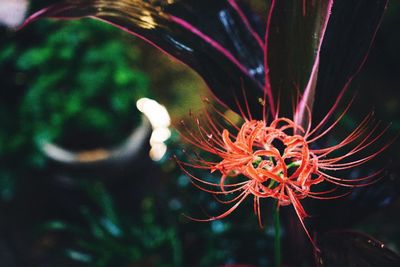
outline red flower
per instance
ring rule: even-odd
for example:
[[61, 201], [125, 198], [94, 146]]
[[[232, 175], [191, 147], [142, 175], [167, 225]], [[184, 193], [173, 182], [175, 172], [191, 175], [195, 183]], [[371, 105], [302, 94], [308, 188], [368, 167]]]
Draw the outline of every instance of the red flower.
[[[193, 219], [199, 221], [209, 221], [224, 218], [235, 210], [248, 196], [252, 196], [254, 201], [254, 212], [257, 216], [261, 227], [260, 198], [271, 198], [277, 200], [277, 207], [292, 205], [307, 235], [315, 247], [314, 243], [304, 224], [304, 220], [308, 215], [301, 204], [301, 200], [308, 197], [316, 199], [331, 199], [340, 197], [346, 194], [340, 193], [334, 194], [338, 187], [347, 187], [351, 188], [365, 186], [375, 182], [381, 177], [383, 169], [367, 176], [354, 179], [346, 179], [336, 175], [337, 171], [350, 169], [363, 164], [373, 158], [383, 150], [387, 148], [388, 144], [355, 160], [353, 156], [361, 155], [364, 150], [377, 142], [387, 130], [378, 131], [378, 124], [371, 124], [372, 114], [368, 115], [348, 136], [336, 144], [323, 148], [316, 148], [315, 142], [326, 136], [339, 122], [350, 107], [350, 103], [344, 111], [332, 124], [326, 125], [333, 112], [334, 107], [317, 126], [313, 128], [310, 112], [305, 128], [288, 118], [277, 117], [269, 123], [265, 113], [262, 120], [254, 120], [248, 111], [246, 116], [241, 108], [243, 120], [240, 129], [217, 109], [212, 106], [214, 112], [220, 115], [227, 126], [222, 126], [221, 122], [213, 118], [207, 110], [203, 118], [196, 118], [196, 129], [185, 126], [186, 134], [182, 135], [185, 140], [202, 150], [217, 157], [218, 161], [209, 161], [199, 155], [195, 157], [189, 157], [189, 162], [177, 161], [184, 172], [191, 177], [194, 185], [204, 191], [217, 195], [236, 195], [228, 201], [219, 200], [226, 204], [234, 204], [227, 211], [217, 216], [206, 219]], [[212, 173], [217, 173], [215, 182], [210, 182], [195, 176], [187, 168], [207, 169]], [[321, 183], [328, 183], [334, 186], [330, 189], [323, 191], [314, 190], [314, 186]]]

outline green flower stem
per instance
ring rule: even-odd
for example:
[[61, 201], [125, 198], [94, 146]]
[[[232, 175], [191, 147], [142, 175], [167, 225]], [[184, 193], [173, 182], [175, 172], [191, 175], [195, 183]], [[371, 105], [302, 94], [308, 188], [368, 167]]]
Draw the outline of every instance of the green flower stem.
[[293, 162], [287, 165], [287, 169], [289, 169], [293, 167], [297, 167], [301, 165], [296, 161]]
[[281, 267], [282, 256], [281, 251], [281, 230], [280, 221], [279, 212], [278, 208], [274, 208], [273, 211], [274, 228], [275, 232], [274, 246], [275, 258], [275, 267]]
[[275, 185], [276, 181], [271, 179], [270, 181], [270, 185], [269, 183], [268, 187], [270, 189]]

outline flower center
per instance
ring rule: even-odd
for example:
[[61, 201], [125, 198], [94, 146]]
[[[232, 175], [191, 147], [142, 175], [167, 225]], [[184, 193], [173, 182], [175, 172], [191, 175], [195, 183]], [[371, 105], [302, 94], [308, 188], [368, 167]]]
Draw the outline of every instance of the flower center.
[[219, 154], [223, 159], [214, 167], [227, 177], [231, 177], [241, 175], [250, 180], [255, 194], [258, 192], [260, 197], [273, 197], [278, 199], [282, 205], [286, 205], [290, 204], [290, 200], [285, 190], [289, 189], [300, 198], [307, 195], [311, 185], [316, 184], [313, 179], [316, 173], [317, 159], [309, 150], [307, 142], [303, 136], [294, 133], [299, 129], [303, 131], [290, 120], [284, 118], [273, 121], [270, 126], [261, 121], [251, 120], [244, 123], [232, 142], [233, 135], [226, 130], [223, 131], [223, 140], [227, 152]]

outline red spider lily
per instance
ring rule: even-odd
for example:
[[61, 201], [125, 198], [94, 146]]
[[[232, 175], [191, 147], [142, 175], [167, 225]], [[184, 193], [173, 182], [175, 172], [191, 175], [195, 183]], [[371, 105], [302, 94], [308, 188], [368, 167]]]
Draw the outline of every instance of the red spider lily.
[[[354, 130], [345, 138], [336, 144], [322, 148], [314, 148], [317, 141], [326, 136], [340, 121], [350, 107], [351, 102], [331, 125], [327, 123], [334, 111], [335, 106], [324, 118], [320, 123], [313, 127], [310, 111], [305, 128], [290, 119], [276, 116], [270, 123], [264, 111], [263, 120], [254, 120], [247, 108], [247, 116], [238, 104], [243, 122], [240, 128], [233, 123], [220, 111], [211, 104], [213, 111], [219, 115], [229, 127], [225, 127], [222, 123], [214, 119], [208, 110], [202, 118], [196, 118], [197, 127], [193, 129], [184, 125], [186, 133], [182, 135], [185, 140], [199, 149], [217, 157], [217, 161], [210, 161], [199, 155], [195, 157], [189, 157], [189, 162], [177, 161], [184, 172], [191, 177], [193, 184], [203, 191], [217, 195], [223, 195], [231, 197], [229, 201], [216, 199], [225, 204], [233, 204], [228, 210], [217, 216], [206, 219], [193, 219], [197, 221], [210, 221], [224, 218], [230, 214], [249, 196], [253, 196], [254, 206], [254, 212], [262, 227], [260, 204], [260, 198], [271, 198], [276, 200], [278, 207], [292, 205], [307, 235], [315, 248], [317, 248], [304, 223], [304, 219], [309, 216], [302, 205], [300, 200], [309, 197], [315, 199], [336, 199], [349, 193], [335, 193], [339, 187], [355, 188], [372, 184], [382, 177], [383, 168], [367, 176], [351, 179], [347, 179], [337, 175], [336, 172], [353, 168], [366, 163], [388, 147], [389, 143], [373, 152], [355, 159], [354, 158], [376, 143], [388, 129], [378, 130], [379, 123], [372, 123], [372, 114], [367, 115]], [[215, 182], [209, 182], [192, 174], [187, 168], [204, 169], [219, 175]], [[314, 190], [314, 186], [321, 183], [327, 183], [334, 186], [328, 190]], [[296, 111], [293, 117], [297, 117]]]

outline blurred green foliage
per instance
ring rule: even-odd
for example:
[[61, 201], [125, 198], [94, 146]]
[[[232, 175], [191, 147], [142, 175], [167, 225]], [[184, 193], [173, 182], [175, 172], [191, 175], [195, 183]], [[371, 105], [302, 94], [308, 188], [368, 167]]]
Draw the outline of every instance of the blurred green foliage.
[[[44, 22], [37, 26], [39, 32], [48, 33], [44, 36], [37, 35], [38, 43], [24, 47], [24, 43], [31, 38], [15, 43], [4, 43], [0, 53], [1, 62], [0, 68], [2, 72], [11, 67], [15, 70], [14, 77], [10, 77], [1, 84], [2, 90], [14, 91], [9, 82], [14, 81], [18, 84], [24, 85], [26, 91], [17, 93], [22, 95], [17, 113], [23, 132], [19, 132], [19, 136], [13, 136], [12, 140], [20, 140], [10, 144], [6, 138], [1, 140], [2, 152], [12, 151], [25, 139], [32, 137], [39, 144], [42, 140], [66, 142], [62, 139], [75, 130], [75, 135], [93, 131], [102, 133], [105, 142], [111, 143], [121, 139], [132, 126], [138, 116], [135, 107], [135, 102], [138, 98], [148, 94], [149, 81], [148, 76], [136, 67], [140, 61], [137, 49], [128, 42], [120, 32], [98, 22], [88, 20], [80, 21], [54, 23]], [[2, 108], [7, 109], [7, 103], [2, 103]]]
[[113, 197], [106, 189], [102, 182], [81, 183], [81, 188], [89, 195], [91, 200], [99, 210], [98, 214], [94, 214], [94, 211], [87, 206], [82, 206], [79, 211], [84, 219], [84, 223], [77, 225], [63, 221], [53, 221], [46, 223], [43, 227], [45, 231], [66, 232], [75, 238], [75, 242], [69, 247], [61, 248], [61, 253], [73, 261], [92, 266], [104, 267], [107, 266], [125, 266], [136, 263], [137, 266], [182, 266], [182, 254], [180, 241], [175, 226], [161, 226], [155, 220], [154, 214], [156, 213], [153, 197], [145, 197], [142, 201], [140, 207], [140, 215], [135, 218], [131, 216], [121, 215], [116, 209]]
[[13, 176], [18, 175], [16, 170], [26, 170], [43, 166], [45, 160], [39, 148], [43, 142], [54, 141], [71, 149], [81, 149], [112, 145], [124, 139], [134, 127], [139, 118], [135, 103], [138, 98], [149, 95], [149, 79], [147, 74], [140, 70], [141, 57], [137, 49], [126, 35], [105, 24], [90, 20], [52, 23], [48, 21], [34, 25], [18, 33], [8, 33], [1, 28], [0, 57], [0, 72], [3, 76], [0, 80], [1, 95], [0, 102], [0, 147], [1, 169], [0, 180], [3, 199], [10, 198], [12, 194]]

